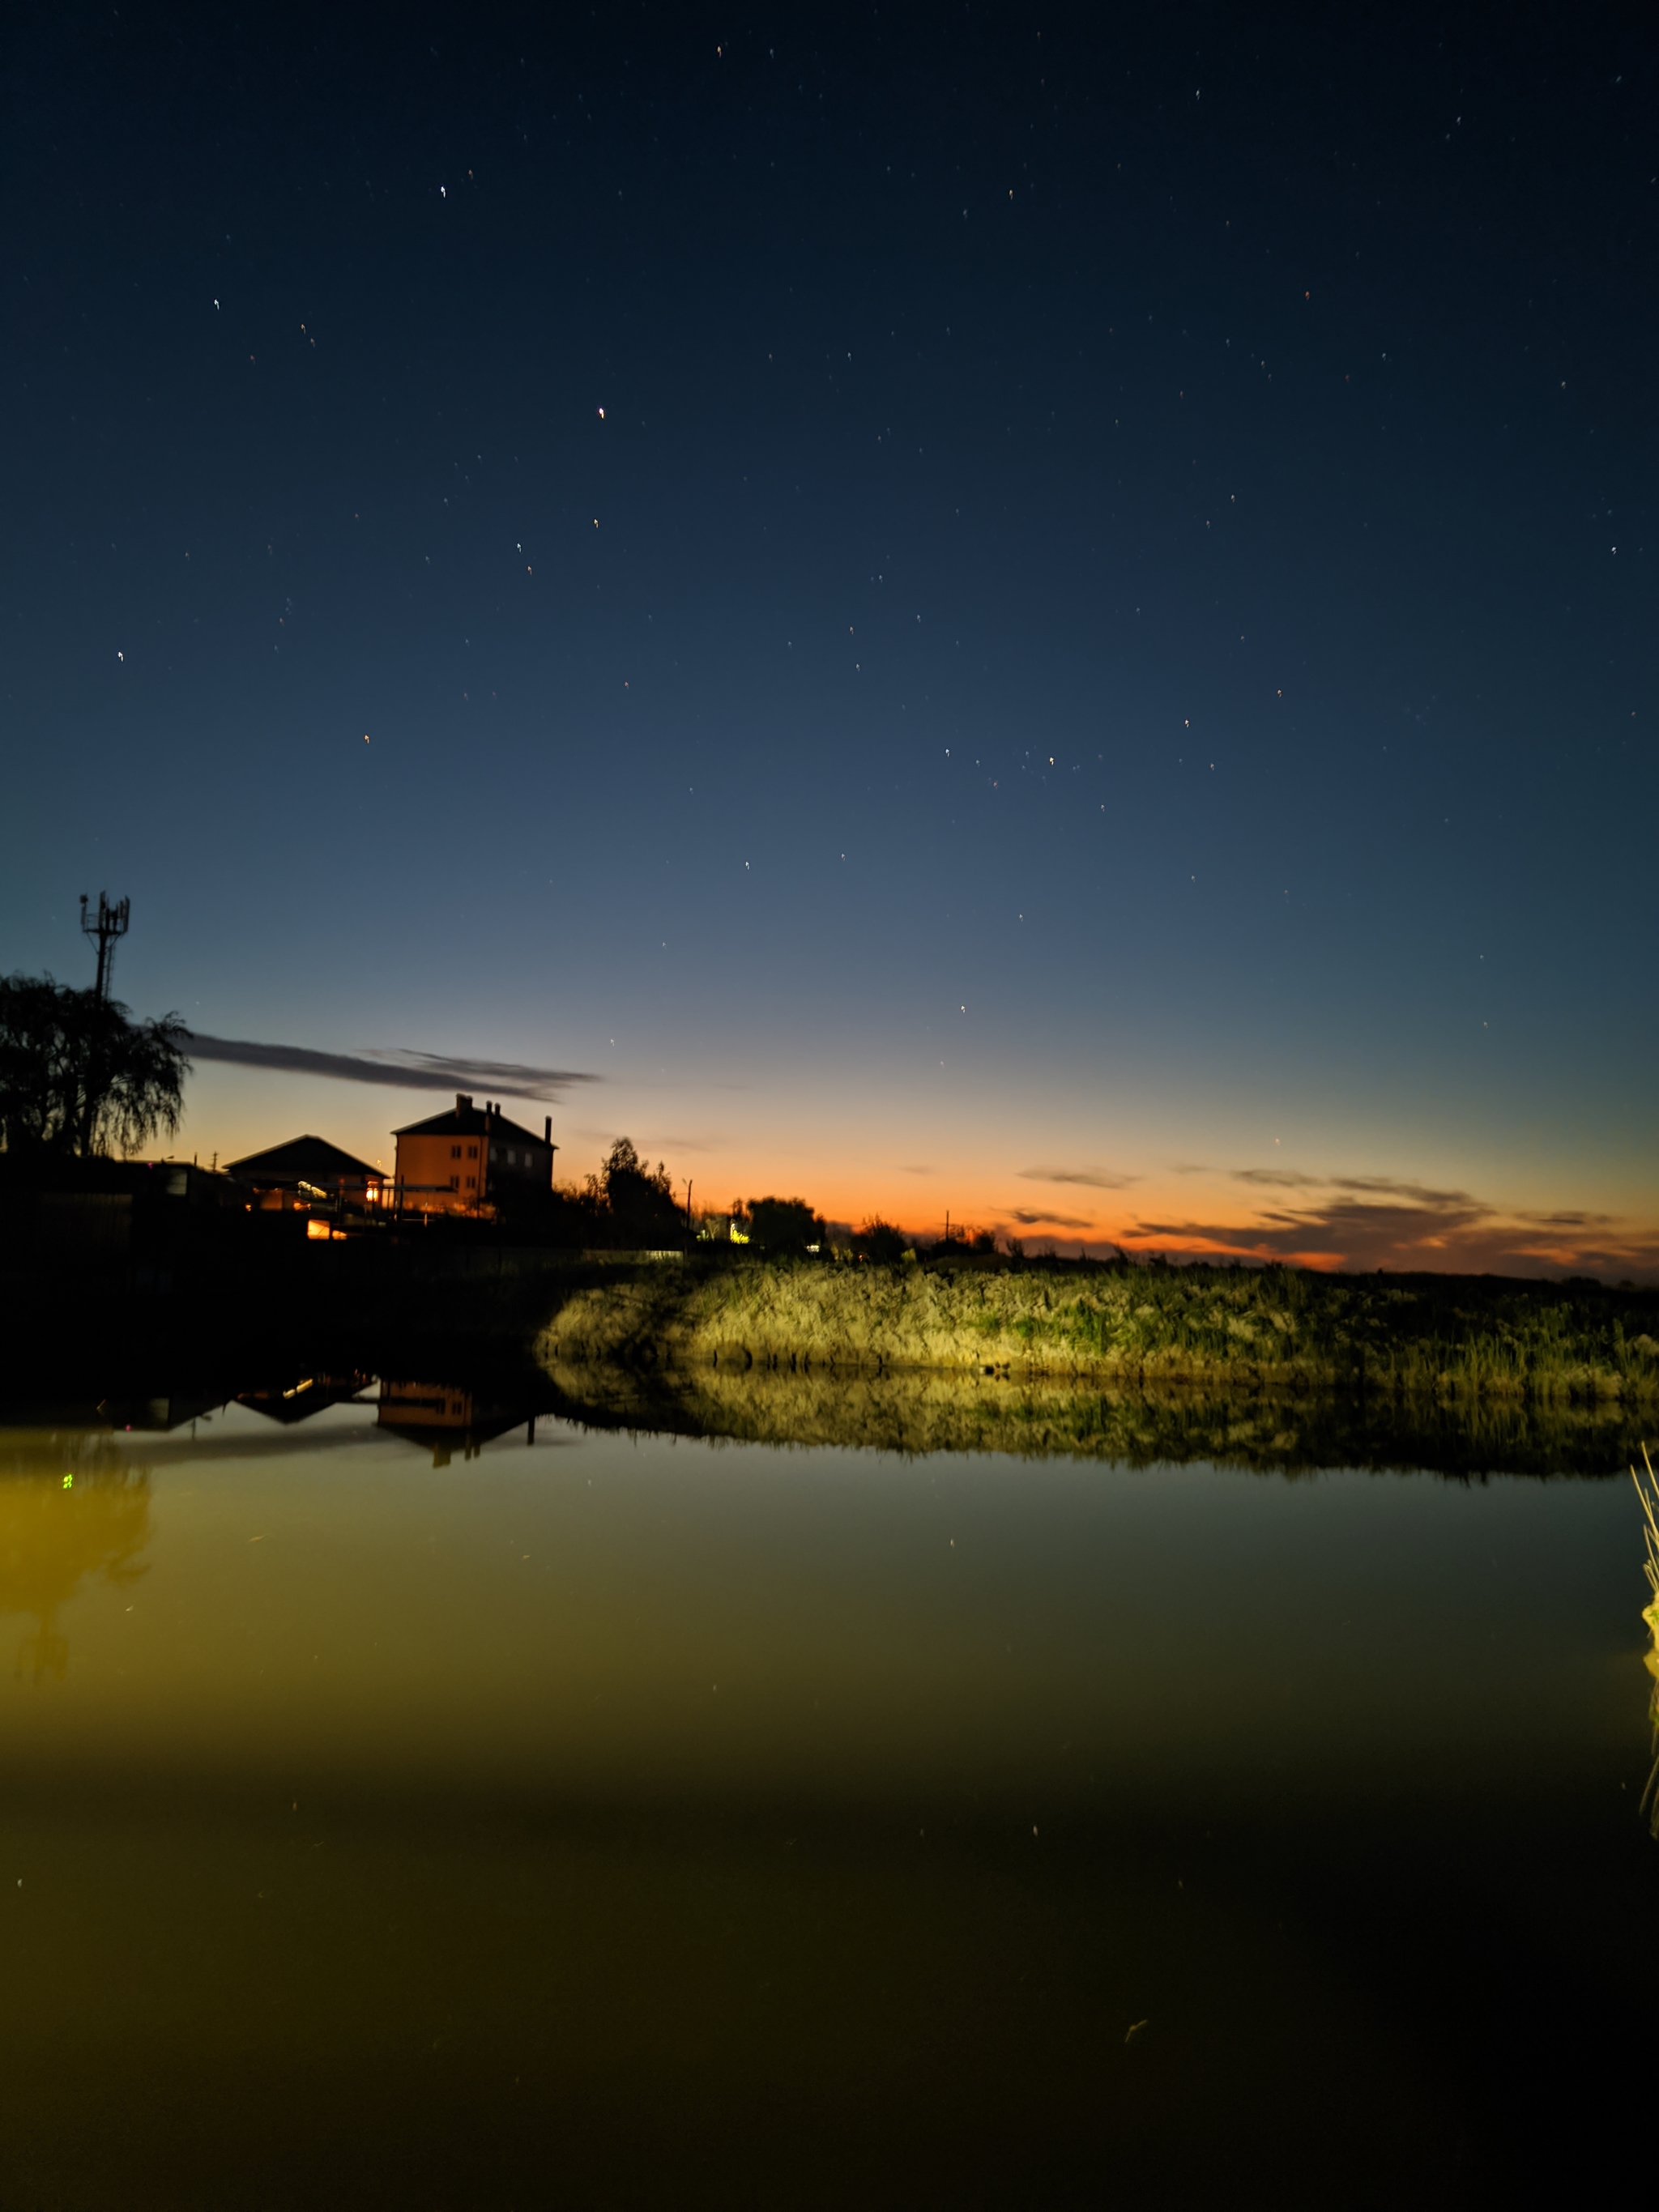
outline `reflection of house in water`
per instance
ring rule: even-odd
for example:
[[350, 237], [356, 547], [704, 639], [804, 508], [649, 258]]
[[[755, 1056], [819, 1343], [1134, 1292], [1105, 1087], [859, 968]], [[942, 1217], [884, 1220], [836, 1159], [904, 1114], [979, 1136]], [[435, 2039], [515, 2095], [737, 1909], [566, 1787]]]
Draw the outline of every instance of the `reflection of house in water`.
[[422, 1446], [432, 1445], [434, 1466], [447, 1466], [457, 1444], [466, 1460], [477, 1456], [485, 1443], [528, 1422], [527, 1443], [534, 1443], [535, 1416], [526, 1407], [477, 1398], [469, 1390], [434, 1383], [381, 1380], [376, 1425]]
[[142, 1398], [108, 1398], [99, 1401], [92, 1419], [116, 1431], [168, 1432], [218, 1412], [228, 1400], [222, 1389]]
[[297, 1424], [331, 1406], [353, 1401], [368, 1386], [372, 1378], [358, 1372], [343, 1376], [322, 1375], [297, 1378], [293, 1383], [240, 1393], [236, 1402], [286, 1426]]

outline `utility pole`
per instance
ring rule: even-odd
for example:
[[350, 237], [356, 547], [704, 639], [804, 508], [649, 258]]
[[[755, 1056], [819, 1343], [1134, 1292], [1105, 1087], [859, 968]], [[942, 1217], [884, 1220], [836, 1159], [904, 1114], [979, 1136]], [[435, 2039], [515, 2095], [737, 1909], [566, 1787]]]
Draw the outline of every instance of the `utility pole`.
[[685, 1213], [686, 1232], [689, 1237], [691, 1233], [692, 1220], [691, 1211], [691, 1193], [693, 1186], [692, 1179], [688, 1178], [686, 1182], [687, 1194]]
[[131, 899], [126, 896], [112, 905], [100, 890], [95, 918], [88, 918], [88, 895], [80, 896], [81, 925], [83, 933], [97, 941], [98, 952], [95, 988], [100, 1000], [107, 1000], [111, 994], [115, 943], [128, 932]]

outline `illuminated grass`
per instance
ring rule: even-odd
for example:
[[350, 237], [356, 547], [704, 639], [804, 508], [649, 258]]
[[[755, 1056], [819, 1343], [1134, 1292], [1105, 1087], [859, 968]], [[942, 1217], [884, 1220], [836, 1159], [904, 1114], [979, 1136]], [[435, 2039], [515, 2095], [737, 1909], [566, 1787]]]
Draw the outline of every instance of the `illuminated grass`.
[[1650, 1702], [1650, 1719], [1653, 1730], [1654, 1762], [1642, 1802], [1643, 1808], [1649, 1815], [1650, 1832], [1659, 1841], [1659, 1489], [1645, 1443], [1640, 1447], [1648, 1479], [1646, 1486], [1632, 1466], [1631, 1472], [1644, 1512], [1646, 1549], [1644, 1569], [1651, 1598], [1642, 1616], [1652, 1639], [1644, 1661], [1656, 1684]]
[[1659, 1401], [1659, 1296], [1588, 1283], [1526, 1282], [1491, 1278], [1326, 1276], [1279, 1267], [1255, 1271], [1218, 1267], [870, 1266], [758, 1261], [708, 1270], [678, 1268], [574, 1293], [550, 1320], [538, 1344], [543, 1358], [745, 1367], [914, 1367], [1266, 1388], [1344, 1388], [1422, 1401]]

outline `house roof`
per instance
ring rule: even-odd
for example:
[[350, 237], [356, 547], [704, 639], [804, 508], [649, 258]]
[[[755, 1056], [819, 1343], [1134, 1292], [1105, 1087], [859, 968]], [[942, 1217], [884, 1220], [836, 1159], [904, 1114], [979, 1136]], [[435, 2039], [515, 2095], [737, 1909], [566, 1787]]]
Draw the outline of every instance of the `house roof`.
[[546, 1147], [547, 1140], [538, 1133], [516, 1125], [498, 1112], [490, 1113], [473, 1105], [471, 1098], [459, 1098], [454, 1108], [393, 1132], [394, 1136], [484, 1136]]
[[381, 1179], [382, 1170], [349, 1154], [329, 1141], [313, 1134], [306, 1134], [228, 1164], [227, 1172], [246, 1182], [258, 1182], [262, 1176], [275, 1181], [301, 1179], [321, 1185], [331, 1181], [360, 1181]]

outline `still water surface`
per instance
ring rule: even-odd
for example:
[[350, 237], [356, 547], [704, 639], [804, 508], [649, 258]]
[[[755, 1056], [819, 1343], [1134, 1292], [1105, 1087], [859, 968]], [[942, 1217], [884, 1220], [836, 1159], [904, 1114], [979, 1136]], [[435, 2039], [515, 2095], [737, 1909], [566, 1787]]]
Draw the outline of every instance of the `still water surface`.
[[1327, 1471], [1295, 1479], [1213, 1467], [784, 1448], [597, 1432], [549, 1419], [450, 1452], [370, 1392], [289, 1427], [238, 1404], [176, 1431], [0, 1431], [0, 1604], [11, 1664], [0, 1687], [1, 2205], [851, 2204], [1249, 2202], [1480, 2203], [1544, 2186], [1595, 2191], [1645, 2148], [1659, 1852], [1638, 1808], [1650, 1764], [1639, 1524], [1629, 1483]]

